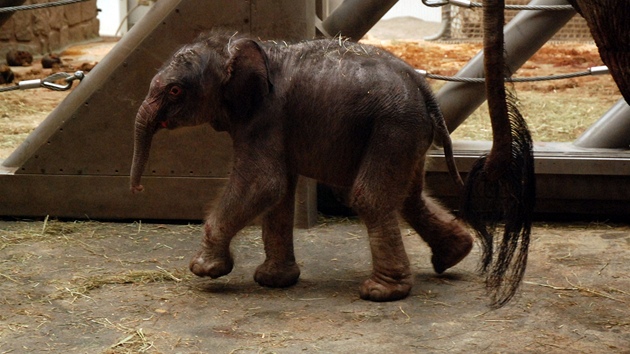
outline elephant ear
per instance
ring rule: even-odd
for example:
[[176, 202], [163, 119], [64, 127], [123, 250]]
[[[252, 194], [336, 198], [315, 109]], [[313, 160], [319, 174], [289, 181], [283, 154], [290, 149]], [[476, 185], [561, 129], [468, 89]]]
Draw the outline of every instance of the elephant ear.
[[223, 93], [227, 104], [233, 112], [240, 116], [245, 116], [249, 115], [258, 108], [262, 101], [272, 90], [273, 86], [270, 79], [268, 59], [266, 54], [258, 43], [250, 39], [239, 39], [230, 44], [227, 51], [231, 54], [226, 65], [227, 76], [224, 85]]

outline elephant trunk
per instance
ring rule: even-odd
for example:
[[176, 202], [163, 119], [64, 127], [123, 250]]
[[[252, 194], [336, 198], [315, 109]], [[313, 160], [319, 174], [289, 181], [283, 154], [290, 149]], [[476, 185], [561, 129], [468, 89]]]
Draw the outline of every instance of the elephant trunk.
[[131, 189], [132, 193], [137, 193], [143, 191], [143, 187], [140, 183], [142, 174], [144, 170], [147, 161], [149, 157], [149, 153], [153, 136], [157, 129], [154, 125], [156, 110], [150, 103], [145, 102], [140, 107], [136, 117], [135, 126], [134, 147], [133, 158], [130, 175]]

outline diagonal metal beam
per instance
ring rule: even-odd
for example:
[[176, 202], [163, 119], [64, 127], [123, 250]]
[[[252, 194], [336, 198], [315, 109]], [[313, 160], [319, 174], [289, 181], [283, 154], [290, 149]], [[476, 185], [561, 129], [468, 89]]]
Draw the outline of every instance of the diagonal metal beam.
[[[505, 37], [506, 64], [510, 72], [514, 72], [519, 68], [577, 13], [573, 10], [559, 11], [537, 11], [521, 11], [507, 24], [504, 31]], [[453, 131], [486, 100], [484, 84], [464, 83], [447, 83], [435, 94], [442, 109], [449, 131]], [[456, 76], [476, 78], [484, 77], [483, 66], [483, 52], [479, 52], [472, 60], [458, 72]], [[566, 0], [533, 0], [529, 5], [567, 5]]]

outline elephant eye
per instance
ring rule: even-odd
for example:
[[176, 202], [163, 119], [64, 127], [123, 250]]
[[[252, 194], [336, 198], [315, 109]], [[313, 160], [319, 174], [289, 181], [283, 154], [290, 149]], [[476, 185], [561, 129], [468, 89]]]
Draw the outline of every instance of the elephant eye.
[[169, 90], [169, 96], [170, 96], [174, 98], [178, 97], [183, 93], [183, 89], [179, 86], [177, 85], [173, 85]]

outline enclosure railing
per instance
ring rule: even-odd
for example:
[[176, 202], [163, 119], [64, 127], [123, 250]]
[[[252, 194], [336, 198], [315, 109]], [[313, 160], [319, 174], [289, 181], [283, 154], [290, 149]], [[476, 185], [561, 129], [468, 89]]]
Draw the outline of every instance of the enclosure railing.
[[[433, 36], [424, 39], [428, 40], [447, 41], [452, 42], [475, 41], [481, 41], [483, 37], [481, 2], [474, 2], [462, 0], [423, 0], [424, 4], [431, 7], [442, 6], [442, 26], [440, 32]], [[586, 22], [582, 17], [577, 16], [572, 19], [549, 40], [554, 41], [584, 41], [589, 42], [593, 40]], [[519, 11], [529, 10], [561, 11], [571, 7], [568, 5], [530, 5], [530, 0], [506, 0], [506, 7], [505, 18], [508, 23]]]

